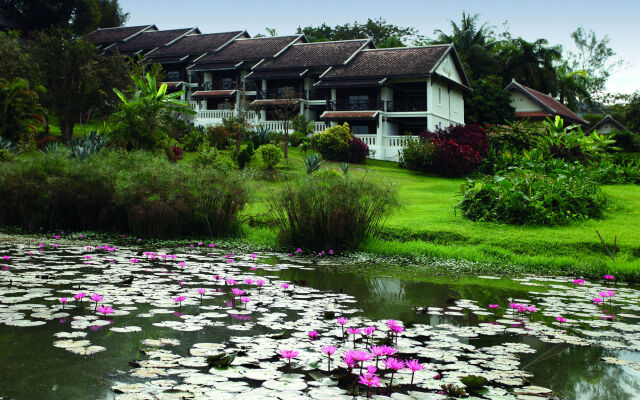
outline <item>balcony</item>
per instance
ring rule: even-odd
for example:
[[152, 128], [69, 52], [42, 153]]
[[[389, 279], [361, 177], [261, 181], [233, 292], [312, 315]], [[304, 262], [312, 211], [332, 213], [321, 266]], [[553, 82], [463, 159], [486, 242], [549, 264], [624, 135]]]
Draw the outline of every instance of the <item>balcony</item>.
[[198, 85], [198, 90], [202, 91], [219, 90], [232, 90], [237, 89], [237, 85], [233, 81], [229, 82], [230, 81], [215, 81], [211, 82], [200, 82]]
[[302, 93], [295, 91], [291, 91], [287, 90], [287, 91], [275, 89], [268, 90], [256, 90], [256, 99], [298, 99], [303, 98]]
[[311, 89], [309, 90], [305, 90], [305, 99], [308, 100], [324, 100], [328, 99], [328, 95], [329, 93], [324, 89]]
[[426, 100], [406, 100], [402, 101], [386, 101], [386, 112], [413, 112], [426, 111], [427, 107]]
[[337, 101], [329, 100], [327, 102], [327, 110], [332, 111], [365, 111], [380, 110], [384, 110], [384, 102], [380, 100], [374, 99], [370, 99], [366, 100], [350, 100], [335, 100]]

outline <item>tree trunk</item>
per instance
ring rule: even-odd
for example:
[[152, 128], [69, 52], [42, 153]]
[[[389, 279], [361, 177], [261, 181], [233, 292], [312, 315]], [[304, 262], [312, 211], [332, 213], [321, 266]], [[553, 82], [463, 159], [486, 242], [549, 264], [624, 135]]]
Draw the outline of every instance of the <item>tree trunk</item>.
[[73, 130], [75, 123], [72, 118], [68, 120], [64, 119], [60, 119], [60, 127], [63, 141], [69, 141], [73, 136]]
[[288, 159], [288, 145], [289, 137], [288, 130], [285, 126], [284, 141], [284, 158], [287, 159]]

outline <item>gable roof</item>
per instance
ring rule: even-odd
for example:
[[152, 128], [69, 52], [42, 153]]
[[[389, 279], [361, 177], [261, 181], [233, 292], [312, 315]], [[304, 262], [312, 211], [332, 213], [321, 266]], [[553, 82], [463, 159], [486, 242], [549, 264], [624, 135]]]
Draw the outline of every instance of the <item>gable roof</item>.
[[299, 68], [326, 68], [331, 66], [343, 64], [358, 51], [365, 47], [373, 48], [373, 42], [369, 39], [357, 39], [353, 40], [322, 42], [306, 43], [296, 43], [290, 46], [276, 57], [265, 61], [255, 67], [254, 70], [258, 71]]
[[598, 130], [603, 126], [608, 123], [612, 125], [618, 129], [619, 130], [623, 131], [627, 131], [627, 128], [615, 119], [610, 115], [606, 115], [606, 116], [592, 127], [588, 129], [585, 133], [588, 134], [594, 131], [594, 130]]
[[202, 34], [189, 34], [182, 37], [168, 46], [163, 46], [156, 49], [147, 54], [147, 57], [152, 58], [161, 62], [163, 58], [169, 57], [195, 55], [202, 55], [208, 52], [212, 52], [219, 48], [228, 42], [239, 37], [249, 35], [244, 31], [229, 32]]
[[437, 68], [449, 53], [453, 55], [454, 62], [463, 82], [462, 87], [470, 91], [470, 84], [452, 44], [417, 47], [410, 47], [375, 49], [364, 49], [357, 53], [355, 57], [344, 65], [332, 67], [319, 77], [324, 81], [351, 79], [358, 80], [375, 78], [414, 77], [425, 77], [434, 75]]
[[126, 41], [145, 31], [156, 31], [159, 29], [154, 25], [141, 25], [139, 26], [103, 28], [99, 28], [88, 34], [87, 33], [86, 39], [98, 47]]
[[[504, 90], [506, 91], [515, 90], [525, 95], [535, 103], [539, 105], [551, 115], [558, 115], [563, 117], [574, 123], [579, 123], [584, 125], [588, 125], [587, 121], [583, 119], [570, 109], [549, 95], [540, 92], [534, 89], [525, 86], [513, 80]], [[527, 117], [527, 115], [519, 115], [516, 112], [516, 116]]]
[[200, 34], [200, 31], [196, 28], [184, 28], [180, 29], [151, 31], [145, 31], [122, 43], [116, 43], [106, 48], [105, 47], [105, 52], [113, 52], [117, 51], [122, 54], [129, 55], [140, 54], [145, 54], [154, 49], [159, 47], [168, 45], [188, 34], [195, 32]]
[[305, 40], [303, 35], [294, 35], [290, 36], [263, 37], [257, 38], [238, 38], [228, 43], [214, 52], [208, 53], [193, 61], [196, 63], [188, 68], [192, 70], [221, 69], [221, 67], [228, 69], [237, 68], [238, 62], [251, 61], [258, 61], [267, 58], [272, 58], [288, 46], [300, 40]]

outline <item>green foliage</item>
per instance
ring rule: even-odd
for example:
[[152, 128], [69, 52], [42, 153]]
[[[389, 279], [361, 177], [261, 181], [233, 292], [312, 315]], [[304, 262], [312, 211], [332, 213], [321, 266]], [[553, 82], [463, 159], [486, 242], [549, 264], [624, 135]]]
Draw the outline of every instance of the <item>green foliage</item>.
[[286, 184], [280, 192], [272, 194], [269, 201], [273, 215], [278, 222], [282, 242], [290, 246], [319, 250], [356, 248], [362, 240], [378, 232], [388, 215], [397, 205], [397, 194], [390, 185], [374, 183], [370, 180], [331, 176], [327, 174], [314, 174], [295, 182]]
[[504, 86], [501, 76], [489, 75], [471, 83], [474, 92], [465, 96], [465, 120], [467, 123], [488, 124], [502, 124], [506, 121], [513, 121], [515, 110], [511, 104], [511, 94], [503, 90]]
[[267, 169], [272, 169], [282, 160], [283, 156], [282, 152], [279, 148], [272, 144], [266, 144], [257, 149], [257, 153], [262, 161], [262, 165]]
[[489, 381], [484, 377], [475, 375], [469, 375], [460, 379], [460, 382], [466, 387], [468, 391], [476, 393], [480, 392]]
[[151, 150], [162, 148], [169, 138], [167, 129], [167, 125], [174, 116], [174, 113], [187, 114], [192, 114], [196, 113], [189, 108], [186, 102], [179, 100], [183, 92], [167, 94], [167, 85], [163, 84], [158, 88], [156, 80], [148, 73], [145, 80], [133, 75], [132, 77], [137, 89], [131, 98], [127, 98], [123, 93], [114, 88], [113, 90], [121, 100], [118, 111], [109, 118], [110, 129], [109, 136], [113, 145], [127, 149], [138, 149]]
[[601, 135], [594, 131], [590, 135], [586, 136], [579, 125], [564, 126], [564, 120], [557, 115], [553, 121], [549, 117], [543, 123], [547, 130], [546, 134], [542, 135], [538, 138], [538, 147], [543, 154], [556, 158], [561, 158], [568, 161], [597, 162], [603, 158], [608, 157], [609, 151], [618, 149], [614, 147], [615, 141], [613, 135]]
[[457, 385], [450, 383], [448, 384], [442, 384], [441, 387], [442, 391], [448, 396], [453, 397], [468, 397], [468, 395], [463, 388], [455, 386]]
[[612, 132], [613, 136], [614, 134], [615, 145], [621, 149], [626, 152], [640, 152], [640, 134], [629, 131], [623, 131], [617, 130]]
[[307, 174], [311, 174], [319, 169], [322, 165], [324, 161], [321, 155], [315, 153], [305, 156], [303, 159]]
[[515, 38], [508, 42], [503, 49], [504, 65], [503, 79], [507, 82], [514, 79], [520, 83], [544, 93], [550, 93], [554, 95], [558, 93], [558, 82], [555, 64], [561, 60], [562, 54], [562, 48], [559, 46], [549, 46], [547, 39], [540, 39], [530, 42], [522, 38]]
[[193, 128], [185, 135], [184, 135], [180, 141], [185, 151], [195, 151], [206, 142], [208, 146], [210, 144], [207, 139], [207, 135], [202, 128]]
[[386, 42], [389, 38], [394, 37], [404, 42], [417, 33], [416, 29], [411, 27], [403, 27], [390, 24], [383, 18], [373, 20], [369, 18], [365, 24], [355, 22], [352, 24], [347, 23], [343, 25], [338, 25], [331, 27], [325, 24], [316, 27], [312, 26], [300, 27], [297, 28], [297, 34], [305, 34], [306, 38], [311, 42], [338, 40], [344, 40], [372, 38], [375, 45]]
[[21, 78], [17, 78], [10, 82], [0, 77], [0, 137], [5, 139], [14, 143], [28, 142], [31, 138], [30, 134], [34, 134], [37, 130], [44, 122], [44, 112], [39, 103], [37, 93], [30, 89], [28, 82]]
[[[239, 169], [243, 170], [251, 161], [253, 153], [253, 148], [245, 147], [237, 156], [237, 161]], [[264, 146], [258, 150], [262, 158], [264, 156], [262, 150]], [[278, 160], [274, 165], [277, 164]], [[272, 146], [271, 144], [267, 146]], [[267, 164], [265, 161], [265, 165]], [[264, 163], [264, 157], [263, 160]], [[266, 167], [269, 168], [271, 167]]]
[[101, 150], [107, 143], [106, 139], [103, 138], [97, 130], [91, 130], [88, 134], [86, 133], [80, 138], [74, 137], [69, 143], [70, 152], [71, 156], [81, 160], [85, 159], [101, 151]]
[[223, 118], [222, 122], [224, 127], [228, 133], [231, 139], [235, 140], [236, 148], [236, 153], [239, 153], [241, 145], [250, 132], [249, 128], [250, 126], [246, 119], [244, 114], [241, 113], [237, 116], [232, 116], [225, 118]]
[[254, 149], [258, 149], [262, 145], [269, 143], [268, 137], [269, 131], [267, 128], [259, 124], [251, 134], [250, 139], [254, 145]]
[[6, 163], [0, 170], [0, 196], [3, 200], [3, 206], [0, 210], [0, 225], [17, 226], [37, 232], [41, 225], [48, 229], [81, 230], [99, 230], [113, 232], [128, 232], [147, 238], [181, 237], [202, 234], [222, 235], [235, 232], [241, 221], [239, 214], [247, 202], [247, 188], [238, 176], [222, 174], [213, 169], [200, 169], [187, 164], [174, 164], [161, 157], [145, 152], [116, 152], [104, 151], [81, 162], [56, 152], [35, 154], [32, 158]]
[[205, 142], [198, 147], [198, 151], [195, 158], [195, 162], [201, 166], [206, 167], [204, 166], [209, 166], [213, 165], [216, 161], [218, 157], [218, 151], [215, 147], [211, 147], [208, 143]]
[[291, 126], [294, 131], [300, 133], [306, 137], [308, 135], [313, 133], [314, 129], [314, 122], [309, 120], [302, 114], [299, 114], [291, 119]]
[[21, 39], [15, 30], [7, 32], [0, 32], [0, 73], [3, 78], [9, 81], [12, 81], [17, 78], [22, 78], [28, 81], [32, 88], [37, 88], [41, 84], [40, 71], [39, 67], [34, 61], [30, 53], [28, 43]]
[[14, 156], [14, 155], [9, 149], [1, 148], [0, 149], [0, 162], [4, 162], [13, 160]]
[[399, 167], [421, 172], [426, 173], [430, 171], [433, 163], [433, 156], [435, 148], [431, 142], [414, 138], [409, 138], [406, 145], [401, 152], [399, 162]]
[[217, 125], [219, 126], [208, 126], [206, 129], [206, 137], [209, 143], [212, 147], [216, 147], [218, 150], [222, 150], [226, 148], [229, 144], [231, 139], [231, 134], [229, 130], [224, 126]]
[[325, 159], [335, 161], [347, 161], [349, 156], [349, 144], [353, 136], [349, 127], [348, 123], [345, 122], [344, 124], [329, 128], [312, 136], [310, 140], [311, 147], [319, 152]]
[[462, 186], [463, 199], [457, 206], [463, 216], [474, 221], [502, 222], [511, 224], [544, 225], [555, 225], [566, 224], [572, 221], [599, 218], [603, 215], [607, 203], [597, 184], [591, 180], [586, 169], [580, 168], [568, 172], [543, 174], [532, 170], [519, 169], [509, 172], [502, 176], [489, 176], [475, 180], [470, 180]]
[[487, 137], [490, 149], [507, 149], [510, 151], [516, 151], [529, 150], [535, 147], [538, 141], [538, 137], [544, 134], [544, 131], [539, 124], [530, 123], [525, 120], [510, 122], [505, 125], [491, 125], [487, 127]]
[[293, 147], [297, 147], [304, 143], [309, 141], [309, 138], [304, 133], [297, 131], [295, 131], [290, 135], [289, 140], [289, 144]]

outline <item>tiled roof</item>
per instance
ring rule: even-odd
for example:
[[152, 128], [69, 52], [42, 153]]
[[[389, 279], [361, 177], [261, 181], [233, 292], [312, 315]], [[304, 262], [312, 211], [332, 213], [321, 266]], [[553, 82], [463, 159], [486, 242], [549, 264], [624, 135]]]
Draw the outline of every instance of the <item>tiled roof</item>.
[[129, 40], [123, 43], [119, 43], [106, 49], [107, 52], [113, 52], [117, 51], [127, 55], [135, 54], [141, 51], [145, 53], [158, 47], [163, 46], [179, 38], [184, 35], [194, 31], [194, 28], [182, 28], [184, 29], [165, 30], [144, 32]]
[[549, 112], [540, 111], [528, 112], [524, 112], [520, 111], [522, 112], [515, 112], [515, 116], [519, 118], [532, 118], [541, 117], [543, 118], [551, 115]]
[[163, 82], [161, 83], [166, 84], [168, 89], [175, 89], [182, 85], [183, 82], [181, 81], [174, 81], [172, 82]]
[[139, 26], [122, 27], [106, 28], [100, 28], [88, 34], [86, 38], [87, 40], [97, 46], [113, 44], [113, 43], [120, 42], [137, 33], [148, 30], [151, 31], [158, 30], [154, 25], [143, 25]]
[[583, 124], [588, 124], [588, 122], [583, 119], [570, 109], [555, 99], [551, 96], [525, 86], [513, 80], [504, 90], [517, 90], [526, 95], [552, 114], [557, 114], [573, 122]]
[[260, 99], [252, 101], [251, 105], [256, 106], [270, 106], [286, 104], [295, 104], [299, 102], [301, 100], [297, 99]]
[[361, 79], [339, 80], [327, 80], [323, 79], [313, 85], [316, 88], [328, 88], [351, 87], [363, 87], [380, 86], [384, 84], [386, 78], [375, 78], [371, 79]]
[[190, 34], [185, 36], [168, 46], [159, 48], [150, 53], [147, 57], [160, 57], [180, 55], [200, 55], [208, 52], [212, 52], [221, 46], [244, 32], [240, 31], [235, 31], [233, 32], [201, 34]]
[[208, 54], [196, 61], [196, 66], [199, 64], [206, 64], [227, 63], [233, 61], [255, 61], [267, 58], [271, 58], [287, 46], [297, 40], [301, 39], [300, 35], [294, 36], [285, 36], [257, 38], [241, 38], [235, 40], [215, 53]]
[[216, 62], [210, 63], [199, 63], [197, 60], [195, 64], [187, 68], [192, 71], [201, 71], [224, 70], [228, 70], [237, 68], [238, 64], [242, 64], [242, 61], [221, 62], [215, 63]]
[[333, 67], [320, 77], [323, 79], [351, 79], [417, 76], [427, 76], [434, 70], [438, 63], [451, 48], [451, 45], [436, 45], [438, 46], [412, 47], [385, 49], [366, 49], [361, 51], [350, 61], [345, 65]]
[[320, 117], [320, 119], [329, 120], [345, 120], [349, 119], [368, 120], [372, 120], [376, 118], [379, 112], [380, 111], [324, 111]]
[[627, 131], [626, 127], [619, 122], [610, 115], [607, 115], [601, 120], [592, 127], [585, 132], [586, 133], [588, 134], [594, 131], [599, 129], [604, 125], [608, 123], [612, 125], [621, 131]]
[[254, 69], [259, 70], [284, 69], [295, 68], [326, 68], [330, 66], [343, 64], [346, 61], [357, 51], [364, 46], [372, 42], [367, 39], [360, 39], [358, 40], [307, 43], [296, 43], [275, 58], [265, 61]]
[[229, 97], [233, 96], [236, 92], [238, 90], [212, 90], [208, 91], [197, 91], [192, 94], [192, 97]]
[[257, 79], [291, 78], [298, 78], [302, 76], [308, 69], [287, 69], [283, 70], [265, 70], [267, 71], [259, 70], [255, 70], [246, 77], [249, 79]]

